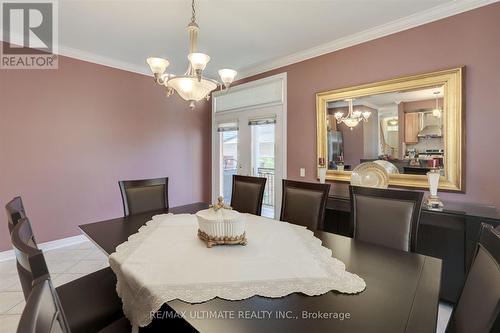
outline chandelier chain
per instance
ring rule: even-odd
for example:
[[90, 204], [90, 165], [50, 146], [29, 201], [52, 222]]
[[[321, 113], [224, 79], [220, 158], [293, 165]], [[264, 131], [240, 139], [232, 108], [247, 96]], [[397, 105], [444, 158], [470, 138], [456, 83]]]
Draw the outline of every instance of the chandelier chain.
[[196, 19], [195, 15], [196, 15], [195, 5], [195, 1], [193, 0], [192, 1], [192, 13], [191, 22], [194, 23], [195, 23]]

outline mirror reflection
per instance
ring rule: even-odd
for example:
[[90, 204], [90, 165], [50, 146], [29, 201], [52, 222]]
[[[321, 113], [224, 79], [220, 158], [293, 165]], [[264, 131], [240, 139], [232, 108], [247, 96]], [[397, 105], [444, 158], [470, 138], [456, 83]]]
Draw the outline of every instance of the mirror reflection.
[[444, 136], [443, 121], [444, 117], [443, 96], [444, 90], [442, 85], [423, 88], [392, 92], [351, 99], [332, 101], [327, 104], [327, 134], [328, 168], [332, 170], [341, 170], [352, 171], [359, 163], [378, 160], [384, 160], [391, 163], [381, 162], [393, 173], [424, 175], [431, 169], [444, 169]]

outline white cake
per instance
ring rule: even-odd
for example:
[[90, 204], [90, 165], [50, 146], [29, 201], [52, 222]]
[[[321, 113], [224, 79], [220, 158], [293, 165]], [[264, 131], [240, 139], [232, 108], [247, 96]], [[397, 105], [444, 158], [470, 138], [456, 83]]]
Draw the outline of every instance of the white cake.
[[234, 210], [223, 208], [215, 209], [210, 207], [209, 209], [203, 210], [196, 213], [199, 229], [201, 231], [212, 238], [222, 239], [225, 238], [235, 238], [243, 236], [245, 233], [245, 222], [244, 215]]

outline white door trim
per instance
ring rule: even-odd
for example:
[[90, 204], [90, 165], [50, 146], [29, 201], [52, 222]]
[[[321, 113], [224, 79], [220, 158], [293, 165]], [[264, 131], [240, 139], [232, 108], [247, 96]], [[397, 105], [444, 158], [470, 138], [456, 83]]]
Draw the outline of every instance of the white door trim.
[[[282, 142], [282, 166], [281, 164], [283, 179], [286, 179], [287, 175], [287, 73], [285, 72], [279, 74], [235, 86], [230, 88], [229, 91], [220, 91], [213, 93], [212, 102], [212, 112], [211, 116], [212, 120], [212, 126], [211, 130], [212, 136], [212, 151], [211, 162], [215, 161], [215, 159], [219, 157], [219, 151], [217, 133], [215, 130], [217, 125], [216, 122], [216, 115], [227, 116], [238, 111], [249, 110], [257, 108], [265, 108], [273, 106], [281, 106], [282, 112], [282, 128], [281, 132]], [[217, 97], [265, 85], [277, 81], [282, 81], [281, 101], [275, 101], [268, 103], [260, 103], [257, 96], [254, 102], [244, 106], [217, 112]], [[215, 172], [217, 165], [212, 165], [211, 179], [212, 183], [212, 201], [214, 202], [219, 194], [216, 191], [216, 185], [219, 180], [218, 172]], [[277, 201], [278, 202], [282, 201], [280, 197]]]

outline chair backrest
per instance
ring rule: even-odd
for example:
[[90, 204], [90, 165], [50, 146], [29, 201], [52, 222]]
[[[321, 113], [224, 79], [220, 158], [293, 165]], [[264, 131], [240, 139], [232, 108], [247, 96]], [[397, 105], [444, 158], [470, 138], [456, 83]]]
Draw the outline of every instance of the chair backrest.
[[491, 225], [483, 224], [481, 230], [478, 244], [474, 260], [469, 271], [463, 288], [460, 296], [452, 314], [446, 330], [447, 333], [464, 332], [486, 333], [493, 332], [500, 332], [500, 232], [494, 229]]
[[330, 188], [330, 184], [326, 184], [302, 182], [283, 179], [282, 184], [282, 203], [280, 220], [299, 225], [305, 226], [311, 230], [322, 230], [323, 228], [326, 204]]
[[151, 211], [164, 209], [168, 210], [169, 207], [168, 202], [168, 177], [162, 178], [139, 180], [133, 180], [119, 181], [119, 185], [122, 197], [124, 212], [125, 216]]
[[21, 218], [26, 218], [26, 215], [22, 200], [20, 196], [17, 196], [7, 203], [5, 207], [7, 213], [9, 233], [12, 233], [12, 231], [14, 227], [18, 222]]
[[266, 182], [266, 178], [245, 176], [233, 175], [233, 179], [231, 203], [231, 207], [235, 210], [242, 213], [248, 213], [256, 215], [261, 215], [263, 198]]
[[36, 279], [49, 274], [43, 253], [36, 245], [33, 240], [33, 233], [29, 219], [23, 218], [17, 224], [14, 228], [11, 234], [11, 239], [17, 262], [17, 267], [18, 273], [25, 298], [27, 299], [32, 289], [33, 281]]
[[17, 333], [71, 333], [57, 295], [49, 277], [42, 277], [34, 281], [33, 289], [27, 300], [17, 328]]
[[350, 186], [351, 214], [350, 232], [353, 238], [372, 243], [396, 249], [410, 252], [414, 252], [416, 248], [417, 234], [423, 197], [423, 192], [417, 191], [395, 190]]

